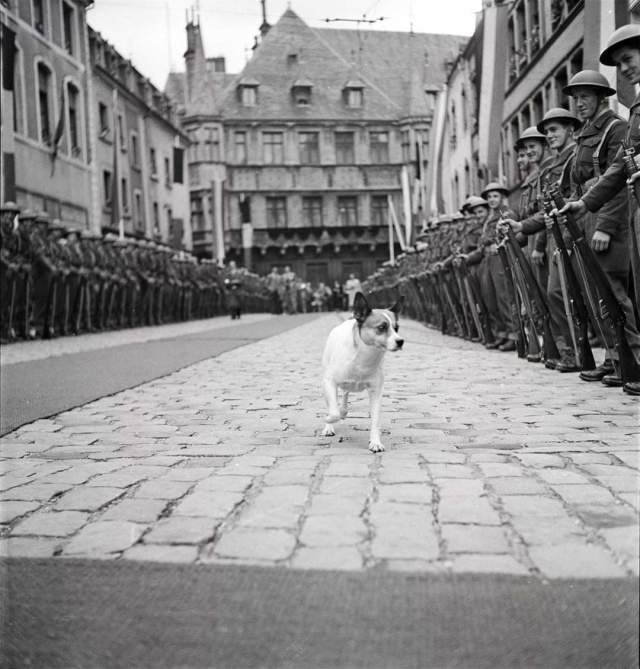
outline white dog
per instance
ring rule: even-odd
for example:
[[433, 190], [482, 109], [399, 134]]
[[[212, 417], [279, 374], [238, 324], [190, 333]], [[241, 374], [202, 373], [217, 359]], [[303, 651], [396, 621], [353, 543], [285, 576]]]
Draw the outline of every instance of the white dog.
[[[379, 425], [383, 378], [382, 362], [386, 351], [399, 351], [405, 342], [398, 334], [398, 316], [403, 300], [402, 296], [390, 309], [371, 309], [363, 294], [358, 292], [355, 297], [353, 309], [353, 319], [346, 320], [331, 331], [327, 340], [323, 355], [323, 390], [328, 411], [323, 436], [335, 436], [333, 424], [347, 416], [349, 392], [368, 390], [371, 422], [369, 448], [373, 452], [383, 451], [385, 447], [381, 444]], [[338, 388], [343, 389], [342, 403], [338, 403]]]

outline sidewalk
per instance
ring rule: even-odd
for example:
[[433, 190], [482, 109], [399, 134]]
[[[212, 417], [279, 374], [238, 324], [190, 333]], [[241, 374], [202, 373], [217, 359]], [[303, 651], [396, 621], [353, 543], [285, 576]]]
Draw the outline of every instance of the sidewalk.
[[339, 319], [330, 314], [283, 334], [230, 351], [157, 380], [24, 427], [0, 439], [1, 467], [2, 555], [42, 557], [50, 556], [191, 563], [227, 563], [314, 569], [503, 573], [553, 579], [623, 577], [638, 573], [639, 402], [620, 391], [578, 381], [576, 375], [562, 375], [467, 342], [445, 336], [407, 320], [400, 322], [406, 348], [387, 357], [383, 418], [385, 453], [372, 456], [367, 449], [368, 421], [365, 394], [354, 395], [349, 419], [338, 425], [336, 438], [319, 437], [325, 415], [319, 387], [320, 359], [325, 337]]

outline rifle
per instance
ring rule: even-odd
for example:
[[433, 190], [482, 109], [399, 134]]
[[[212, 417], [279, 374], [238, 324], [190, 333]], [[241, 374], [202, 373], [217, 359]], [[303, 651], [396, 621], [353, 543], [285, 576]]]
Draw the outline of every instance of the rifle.
[[[574, 243], [574, 248], [584, 275], [587, 294], [591, 290], [588, 279], [595, 285], [596, 295], [592, 295], [593, 304], [599, 306], [594, 315], [601, 322], [609, 320], [614, 330], [615, 346], [618, 356], [621, 377], [624, 384], [631, 381], [640, 381], [640, 366], [636, 360], [628, 343], [624, 329], [626, 321], [626, 316], [622, 307], [617, 299], [606, 274], [577, 224], [572, 214], [565, 214], [565, 223]], [[565, 201], [557, 185], [552, 185], [550, 192], [557, 210], [565, 206]]]
[[[635, 149], [626, 142], [622, 142], [623, 152], [622, 157], [628, 179], [631, 178], [636, 172], [640, 171], [637, 164], [635, 156]], [[640, 264], [632, 262], [632, 271], [634, 291], [636, 302], [640, 304]], [[633, 219], [634, 217], [634, 212], [630, 210], [630, 230], [632, 246], [632, 250], [636, 259], [640, 258], [640, 250]], [[635, 180], [628, 190], [632, 191], [635, 200], [638, 207], [640, 207], [640, 180]]]
[[[521, 313], [521, 308], [512, 271], [505, 246], [506, 237], [501, 242], [497, 244], [497, 250], [505, 273], [507, 289], [511, 308], [512, 323], [517, 323], [518, 327], [516, 335], [516, 347], [518, 358], [526, 358], [526, 347], [527, 339], [525, 325]], [[533, 352], [535, 355], [539, 355], [539, 349]]]
[[[595, 363], [588, 336], [588, 311], [581, 292], [579, 282], [573, 268], [568, 250], [565, 243], [557, 216], [551, 216], [553, 222], [551, 228], [557, 249], [557, 255], [558, 269], [560, 274], [566, 315], [572, 338], [576, 357], [583, 371], [595, 369]], [[549, 190], [549, 183], [543, 192], [543, 205], [546, 212], [549, 216], [554, 207]]]
[[[544, 359], [559, 359], [560, 355], [550, 329], [551, 316], [547, 296], [541, 287], [519, 244], [511, 227], [503, 226], [507, 241], [520, 270], [523, 281], [520, 292], [524, 289], [527, 295], [521, 294], [525, 302], [533, 297], [532, 307], [536, 306], [541, 313], [543, 348]], [[533, 315], [536, 309], [531, 309]]]
[[441, 276], [440, 277], [442, 291], [444, 294], [446, 302], [448, 305], [451, 312], [456, 325], [457, 331], [456, 335], [464, 334], [464, 329], [452, 297], [448, 286], [446, 280], [443, 275], [444, 273], [442, 269], [440, 272]]
[[468, 285], [465, 283], [461, 268], [462, 259], [460, 246], [453, 247], [454, 258], [452, 264], [452, 270], [459, 292], [463, 315], [466, 334], [466, 338], [471, 339], [482, 339], [482, 333], [475, 310], [475, 301], [469, 296]]

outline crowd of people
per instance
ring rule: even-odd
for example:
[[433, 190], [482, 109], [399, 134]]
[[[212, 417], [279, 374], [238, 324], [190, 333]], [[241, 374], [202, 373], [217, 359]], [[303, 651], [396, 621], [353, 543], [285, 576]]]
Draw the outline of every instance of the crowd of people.
[[[576, 373], [585, 382], [600, 382], [633, 395], [640, 395], [640, 335], [638, 331], [640, 292], [640, 255], [638, 251], [640, 186], [640, 95], [633, 101], [628, 122], [610, 109], [607, 98], [616, 93], [602, 74], [593, 70], [583, 70], [574, 75], [563, 92], [573, 99], [574, 112], [563, 108], [548, 109], [538, 125], [527, 128], [518, 139], [515, 148], [522, 179], [519, 202], [509, 201], [510, 192], [498, 182], [488, 183], [481, 193], [468, 197], [458, 212], [431, 221], [414, 246], [396, 265], [388, 264], [367, 280], [365, 290], [390, 303], [403, 293], [411, 315], [450, 333], [483, 343], [486, 348], [506, 352], [514, 351], [522, 358], [561, 373]], [[600, 58], [602, 64], [616, 66], [621, 76], [634, 84], [640, 83], [640, 25], [627, 25], [614, 32]], [[604, 348], [604, 358], [596, 363], [592, 349], [596, 344]]]
[[362, 288], [359, 279], [352, 273], [343, 285], [337, 280], [331, 286], [321, 280], [315, 285], [300, 278], [292, 271], [290, 266], [285, 266], [282, 272], [275, 265], [265, 279], [270, 298], [271, 314], [290, 314], [329, 311], [334, 310], [343, 311], [351, 308], [355, 294]]
[[104, 235], [68, 227], [42, 213], [20, 210], [15, 204], [7, 203], [2, 207], [0, 226], [0, 338], [5, 343], [20, 339], [51, 338], [56, 336], [206, 318], [227, 313], [237, 319], [243, 311], [267, 311], [268, 296], [263, 279], [232, 263], [226, 268], [219, 268], [214, 261], [196, 259], [193, 255], [150, 240], [119, 236], [109, 233]]

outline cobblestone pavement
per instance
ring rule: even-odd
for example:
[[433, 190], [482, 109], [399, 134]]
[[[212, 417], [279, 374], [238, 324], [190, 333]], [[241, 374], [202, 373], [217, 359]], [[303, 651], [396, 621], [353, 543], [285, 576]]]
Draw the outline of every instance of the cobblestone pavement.
[[97, 559], [283, 565], [293, 568], [361, 570], [378, 569], [429, 572], [492, 572], [552, 578], [622, 577], [638, 573], [638, 527], [640, 450], [639, 401], [600, 384], [590, 384], [457, 339], [404, 320], [405, 350], [386, 356], [386, 383], [382, 424], [386, 452], [374, 455], [367, 452], [368, 422], [365, 394], [354, 395], [349, 419], [337, 425], [337, 437], [320, 437], [324, 413], [319, 387], [321, 351], [328, 331], [339, 321], [333, 313], [281, 335], [236, 349], [146, 384], [26, 426], [0, 439], [2, 462], [0, 555], [86, 557]]

